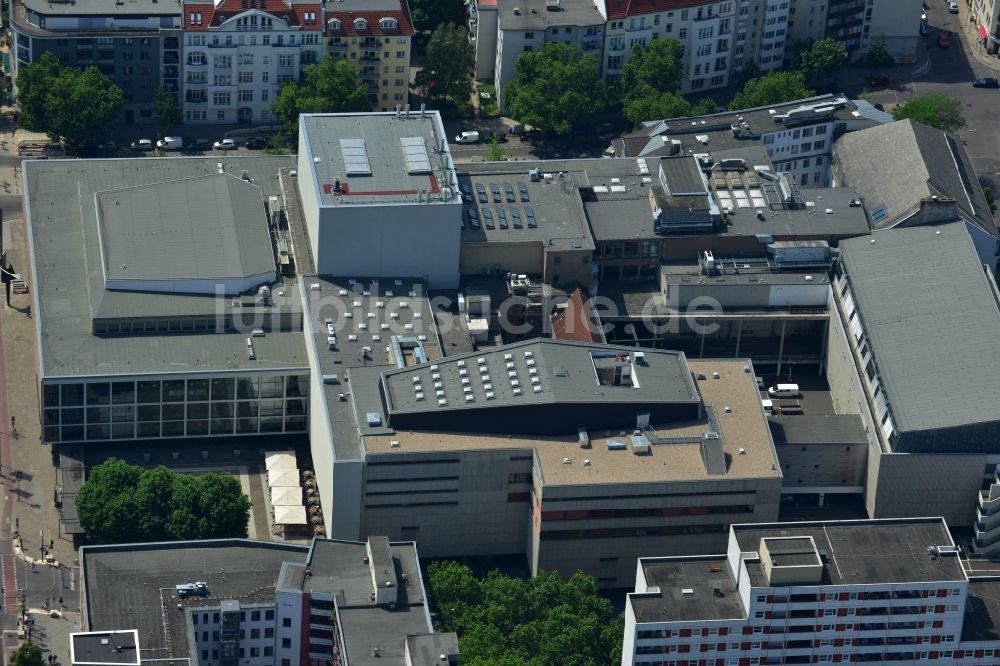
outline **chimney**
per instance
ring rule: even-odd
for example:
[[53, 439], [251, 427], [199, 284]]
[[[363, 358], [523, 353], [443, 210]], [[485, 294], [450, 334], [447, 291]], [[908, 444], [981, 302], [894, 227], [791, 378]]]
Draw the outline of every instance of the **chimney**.
[[408, 102], [405, 106], [405, 119], [410, 119], [410, 105]]
[[339, 178], [335, 178], [334, 187], [334, 193], [338, 194], [342, 194], [343, 192], [341, 182]]
[[425, 108], [425, 103], [421, 103], [420, 108], [421, 119], [423, 119], [426, 117]]

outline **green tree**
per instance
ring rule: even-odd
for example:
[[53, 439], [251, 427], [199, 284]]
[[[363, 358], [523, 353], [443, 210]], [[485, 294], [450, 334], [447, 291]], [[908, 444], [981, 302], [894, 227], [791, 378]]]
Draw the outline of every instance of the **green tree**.
[[952, 96], [942, 93], [934, 93], [913, 98], [896, 107], [892, 113], [894, 120], [910, 119], [945, 131], [954, 132], [966, 126], [966, 122], [962, 114], [961, 102]]
[[642, 122], [650, 120], [682, 117], [691, 115], [691, 105], [680, 93], [665, 91], [651, 94], [626, 101], [624, 107], [624, 114], [635, 126], [639, 126]]
[[19, 646], [12, 654], [10, 658], [10, 666], [43, 666], [45, 662], [41, 648], [31, 641], [27, 641]]
[[810, 48], [801, 53], [800, 68], [807, 80], [814, 82], [823, 81], [837, 71], [847, 62], [848, 56], [846, 49], [841, 42], [833, 39], [824, 39], [813, 42]]
[[155, 93], [155, 113], [165, 133], [170, 134], [174, 128], [180, 124], [182, 119], [182, 110], [176, 95], [160, 86]]
[[815, 92], [806, 88], [803, 73], [796, 71], [771, 71], [767, 75], [749, 80], [731, 102], [729, 107], [729, 111], [772, 105], [813, 96]]
[[427, 44], [424, 67], [415, 77], [415, 84], [427, 90], [428, 97], [439, 99], [447, 99], [460, 108], [468, 107], [472, 89], [472, 70], [474, 66], [474, 52], [469, 42], [465, 28], [453, 23], [445, 23], [436, 28]]
[[579, 572], [565, 582], [557, 573], [542, 573], [529, 580], [509, 578], [494, 570], [482, 579], [476, 579], [466, 566], [452, 562], [435, 562], [427, 569], [431, 600], [444, 627], [459, 634], [463, 662], [479, 666], [512, 666], [526, 664], [533, 666], [596, 665], [619, 663], [621, 658], [621, 638], [624, 628], [623, 616], [615, 613], [609, 601], [599, 595], [593, 578]]
[[93, 543], [125, 543], [159, 540], [246, 537], [251, 504], [235, 478], [213, 473], [198, 476], [177, 474], [163, 466], [147, 470], [112, 457], [91, 469], [76, 498], [79, 519], [89, 541]]
[[626, 102], [663, 92], [675, 93], [680, 89], [683, 72], [683, 48], [680, 42], [674, 39], [656, 39], [647, 47], [639, 47], [633, 50], [631, 58], [623, 68], [620, 84], [621, 95]]
[[461, 19], [464, 8], [463, 0], [410, 0], [410, 12], [415, 29], [419, 31], [433, 30], [443, 23]]
[[568, 134], [575, 124], [607, 106], [607, 93], [599, 72], [599, 63], [594, 55], [584, 55], [580, 46], [549, 42], [536, 51], [521, 54], [517, 61], [517, 79], [503, 91], [507, 111], [520, 122], [563, 135]]
[[20, 69], [17, 80], [22, 123], [33, 129], [47, 132], [52, 139], [63, 137], [79, 139], [96, 134], [119, 115], [123, 102], [123, 93], [110, 79], [92, 67], [82, 71], [71, 67], [61, 67], [57, 58], [47, 51], [38, 62]]
[[887, 67], [894, 64], [894, 59], [888, 51], [887, 46], [887, 39], [884, 33], [876, 36], [871, 40], [869, 48], [861, 59], [862, 64], [868, 67], [873, 68]]
[[713, 98], [704, 98], [692, 107], [692, 115], [708, 115], [718, 113], [718, 106]]
[[502, 161], [506, 160], [507, 156], [504, 150], [502, 149], [498, 138], [493, 138], [488, 147], [484, 157], [485, 161]]
[[284, 123], [290, 130], [297, 132], [299, 115], [303, 113], [327, 113], [368, 111], [370, 105], [365, 86], [360, 80], [354, 67], [344, 59], [335, 59], [328, 53], [321, 63], [307, 66], [304, 70], [301, 82], [289, 81], [282, 85], [278, 95], [271, 107], [272, 113]]

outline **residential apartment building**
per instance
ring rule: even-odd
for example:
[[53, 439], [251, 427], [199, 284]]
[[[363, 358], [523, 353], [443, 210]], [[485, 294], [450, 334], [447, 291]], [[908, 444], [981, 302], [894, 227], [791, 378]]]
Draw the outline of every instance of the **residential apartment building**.
[[995, 0], [972, 0], [968, 4], [972, 17], [976, 24], [979, 39], [984, 45], [989, 53], [996, 54], [1000, 45], [1000, 3]]
[[322, 55], [322, 28], [321, 5], [317, 2], [302, 2], [298, 0], [258, 0], [228, 0], [216, 3], [189, 1], [183, 3], [183, 66], [184, 72], [182, 104], [185, 123], [269, 123], [271, 119], [270, 107], [284, 82], [298, 80], [303, 67], [320, 62]]
[[[789, 35], [798, 40], [834, 39], [844, 44], [851, 60], [865, 54], [875, 38], [884, 38], [886, 49], [896, 62], [902, 64], [914, 62], [919, 39], [920, 16], [924, 7], [920, 0], [890, 0], [874, 3], [857, 0], [832, 0], [828, 2], [816, 0], [792, 0], [788, 21]], [[981, 37], [985, 39], [986, 26], [993, 25], [985, 20], [985, 15], [992, 10], [984, 4]]]
[[498, 28], [495, 57], [494, 76], [500, 106], [503, 110], [503, 89], [517, 77], [516, 63], [522, 53], [533, 51], [546, 42], [577, 44], [585, 54], [591, 54], [599, 60], [602, 56], [606, 18], [602, 4], [586, 0], [497, 0], [498, 12]]
[[103, 3], [92, 0], [52, 3], [35, 0], [12, 0], [10, 5], [11, 53], [11, 76], [16, 78], [21, 67], [38, 61], [45, 52], [52, 52], [64, 66], [84, 67], [95, 66], [123, 89], [124, 104], [121, 121], [129, 125], [150, 122], [153, 118], [155, 92], [159, 86], [176, 93], [180, 90], [181, 57], [180, 42], [180, 4], [176, 1], [141, 0]]
[[[104, 659], [122, 653], [139, 655], [156, 654], [159, 659], [183, 661], [194, 666], [232, 666], [245, 663], [276, 666], [296, 664], [370, 666], [384, 663], [432, 666], [424, 655], [431, 654], [434, 666], [457, 666], [459, 659], [456, 634], [434, 634], [415, 543], [391, 543], [384, 537], [373, 537], [361, 543], [316, 539], [308, 546], [240, 539], [82, 547], [81, 552], [82, 631], [71, 635], [71, 652], [78, 663], [124, 663], [119, 659]], [[195, 588], [193, 593], [181, 593], [183, 587]]]
[[410, 80], [410, 64], [411, 42], [414, 30], [406, 0], [327, 0], [324, 5], [326, 49], [334, 58], [345, 59], [357, 68], [368, 94], [372, 109], [378, 111], [387, 111], [407, 103]]
[[498, 28], [497, 0], [473, 0], [467, 4], [467, 27], [470, 42], [473, 46], [475, 51], [475, 78], [481, 80], [493, 78], [496, 61], [496, 51]]
[[627, 596], [622, 666], [663, 666], [786, 664], [861, 662], [966, 665], [995, 664], [1000, 653], [996, 611], [1000, 602], [1000, 582], [994, 577], [975, 579], [966, 574], [943, 518], [733, 525], [730, 529], [725, 554], [690, 557], [644, 557], [638, 561], [635, 591]]

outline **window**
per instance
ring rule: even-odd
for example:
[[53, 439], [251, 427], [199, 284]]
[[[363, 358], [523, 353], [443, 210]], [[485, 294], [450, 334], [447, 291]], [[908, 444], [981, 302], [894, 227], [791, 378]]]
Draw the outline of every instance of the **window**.
[[532, 52], [533, 50], [533, 46], [531, 45], [525, 45], [523, 50], [525, 51], [523, 52]]
[[287, 638], [282, 638], [282, 648], [286, 648], [286, 649], [291, 647], [291, 639], [286, 637]]
[[689, 15], [689, 11], [686, 9], [681, 11], [681, 20], [684, 21], [688, 20]]
[[231, 93], [229, 92], [217, 91], [213, 93], [213, 102], [215, 106], [226, 106], [231, 105]]
[[[687, 28], [681, 28], [679, 31], [678, 35], [680, 39], [686, 39], [687, 35]], [[683, 13], [686, 13], [686, 9], [685, 12]]]
[[394, 30], [398, 28], [398, 21], [393, 18], [383, 18], [379, 20], [379, 28], [387, 30]]
[[291, 627], [291, 618], [286, 617], [282, 619], [282, 626], [286, 628]]
[[367, 31], [368, 29], [367, 21], [362, 18], [356, 18], [353, 22], [354, 28], [358, 31]]
[[244, 102], [253, 102], [253, 90], [251, 89], [239, 90], [239, 101]]

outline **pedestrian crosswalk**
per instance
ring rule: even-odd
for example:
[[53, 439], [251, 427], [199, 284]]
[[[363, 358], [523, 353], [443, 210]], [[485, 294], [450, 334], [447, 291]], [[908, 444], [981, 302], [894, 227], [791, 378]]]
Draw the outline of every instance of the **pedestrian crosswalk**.
[[2, 612], [6, 614], [17, 614], [17, 592], [15, 558], [12, 554], [5, 554], [0, 557], [0, 572], [2, 572], [3, 595]]

